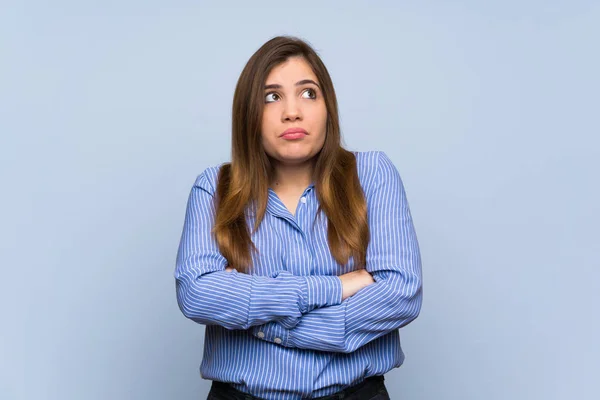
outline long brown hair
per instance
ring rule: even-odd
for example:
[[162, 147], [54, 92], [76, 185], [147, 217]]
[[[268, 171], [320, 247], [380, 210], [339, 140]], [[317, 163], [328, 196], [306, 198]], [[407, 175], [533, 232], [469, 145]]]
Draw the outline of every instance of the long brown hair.
[[326, 137], [323, 147], [316, 157], [313, 179], [320, 212], [324, 212], [328, 222], [328, 242], [333, 258], [344, 266], [352, 255], [356, 268], [364, 268], [366, 261], [366, 251], [369, 241], [366, 201], [358, 177], [354, 154], [342, 148], [336, 95], [331, 78], [323, 62], [309, 44], [299, 38], [287, 36], [278, 36], [268, 41], [253, 54], [242, 71], [235, 90], [232, 112], [232, 161], [221, 166], [217, 187], [215, 224], [213, 230], [220, 251], [228, 261], [229, 266], [241, 271], [248, 271], [252, 264], [251, 251], [256, 251], [246, 220], [246, 211], [251, 208], [255, 216], [254, 232], [258, 229], [266, 211], [269, 183], [273, 175], [273, 168], [261, 142], [261, 122], [264, 104], [264, 85], [271, 70], [291, 57], [302, 56], [312, 68], [321, 86], [327, 110]]

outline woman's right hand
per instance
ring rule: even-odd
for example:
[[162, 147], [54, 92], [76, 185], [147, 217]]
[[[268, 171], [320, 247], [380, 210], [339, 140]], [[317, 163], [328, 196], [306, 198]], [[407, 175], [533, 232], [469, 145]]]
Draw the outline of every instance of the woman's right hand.
[[365, 269], [360, 269], [338, 276], [342, 282], [343, 292], [342, 297], [342, 301], [353, 295], [360, 290], [365, 287], [375, 282], [371, 274]]

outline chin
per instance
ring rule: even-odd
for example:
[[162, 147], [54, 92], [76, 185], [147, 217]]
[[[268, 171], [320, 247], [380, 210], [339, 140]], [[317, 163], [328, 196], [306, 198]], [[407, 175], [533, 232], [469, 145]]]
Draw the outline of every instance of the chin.
[[304, 163], [315, 157], [308, 152], [304, 152], [302, 153], [296, 153], [278, 154], [276, 158], [279, 162], [290, 164], [299, 164]]

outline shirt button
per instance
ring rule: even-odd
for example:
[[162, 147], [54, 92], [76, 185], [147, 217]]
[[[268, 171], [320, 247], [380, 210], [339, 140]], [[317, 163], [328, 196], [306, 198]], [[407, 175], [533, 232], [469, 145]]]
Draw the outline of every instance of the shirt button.
[[300, 202], [301, 200], [301, 203], [305, 204], [307, 202], [306, 197], [301, 197]]
[[264, 332], [260, 331], [257, 333], [257, 336], [262, 339], [262, 338], [266, 337], [265, 336]]
[[283, 341], [279, 338], [275, 338], [274, 341], [276, 344], [281, 344], [282, 342]]

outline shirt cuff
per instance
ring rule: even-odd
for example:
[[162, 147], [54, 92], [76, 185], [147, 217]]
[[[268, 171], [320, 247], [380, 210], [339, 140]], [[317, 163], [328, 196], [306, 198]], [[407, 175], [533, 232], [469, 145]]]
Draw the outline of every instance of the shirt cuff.
[[259, 339], [286, 347], [287, 347], [289, 338], [289, 330], [285, 329], [279, 323], [271, 322], [266, 324], [253, 327], [252, 330], [252, 334]]
[[302, 287], [301, 311], [303, 314], [311, 311], [316, 308], [327, 306], [331, 306], [340, 304], [342, 300], [342, 284], [340, 278], [337, 276], [305, 276], [305, 281]]

